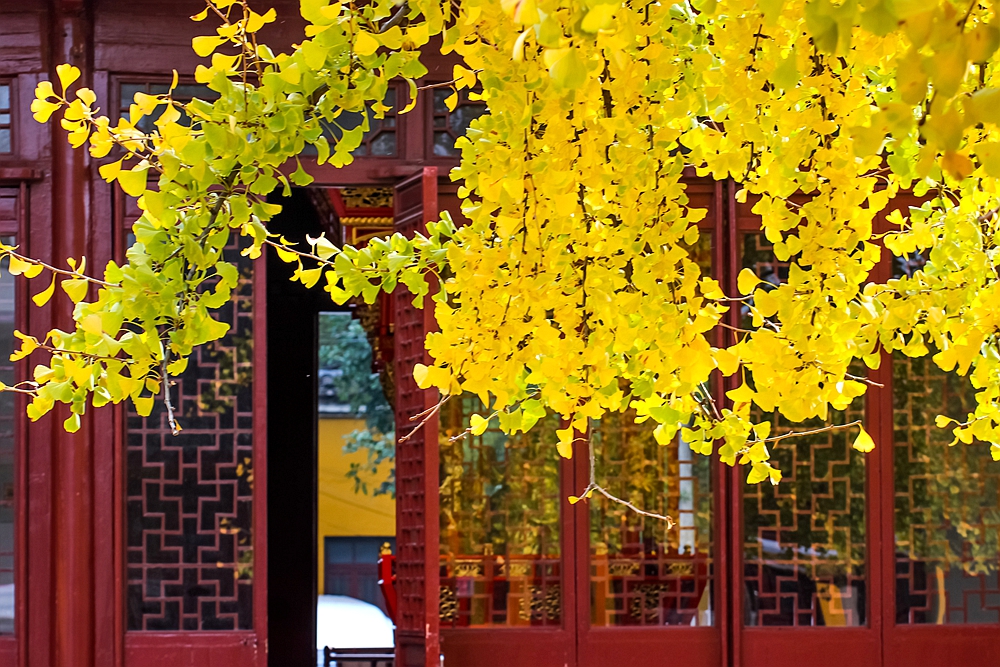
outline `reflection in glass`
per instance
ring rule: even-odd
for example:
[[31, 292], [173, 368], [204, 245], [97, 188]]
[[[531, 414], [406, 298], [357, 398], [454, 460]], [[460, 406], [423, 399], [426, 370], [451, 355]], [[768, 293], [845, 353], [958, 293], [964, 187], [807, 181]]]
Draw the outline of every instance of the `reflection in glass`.
[[679, 439], [666, 446], [659, 446], [653, 437], [653, 423], [635, 424], [633, 412], [607, 414], [594, 428], [592, 436], [598, 482], [611, 493], [643, 509], [674, 518], [678, 525], [671, 529], [661, 520], [644, 517], [597, 494], [590, 498], [590, 552], [591, 624], [597, 626], [713, 625], [713, 613], [711, 537], [712, 494], [710, 458], [693, 453], [687, 444]]
[[938, 429], [933, 420], [941, 414], [963, 422], [975, 407], [974, 391], [968, 379], [940, 370], [929, 357], [911, 359], [897, 354], [893, 359], [893, 387], [896, 572], [896, 623], [906, 624], [1000, 623], [1000, 584], [997, 571], [1000, 564], [1000, 468], [991, 459], [988, 446], [982, 442], [949, 446], [953, 438], [949, 429]]
[[[383, 105], [388, 108], [383, 119], [375, 118], [370, 106], [368, 116], [369, 128], [364, 134], [361, 144], [351, 154], [355, 156], [391, 157], [397, 155], [397, 134], [396, 130], [397, 98], [397, 89], [390, 85], [383, 100]], [[343, 130], [349, 130], [359, 127], [364, 121], [364, 114], [357, 112], [344, 112], [332, 122], [323, 121], [324, 129], [323, 134], [329, 141], [332, 149]], [[317, 152], [314, 146], [307, 144], [301, 154], [305, 156], [315, 156]]]
[[[142, 93], [150, 95], [166, 95], [170, 90], [169, 84], [163, 83], [121, 83], [120, 88], [120, 98], [119, 113], [121, 117], [127, 118], [136, 93]], [[212, 90], [208, 86], [200, 84], [181, 84], [172, 90], [172, 99], [179, 104], [185, 104], [196, 98], [207, 101], [212, 101], [218, 98], [218, 93]], [[135, 126], [143, 132], [149, 133], [156, 129], [155, 122], [166, 109], [165, 105], [159, 105], [150, 115], [143, 117]], [[182, 117], [177, 121], [183, 125], [190, 125], [190, 120], [181, 107], [177, 107]]]
[[[866, 624], [866, 568], [865, 457], [850, 446], [857, 432], [853, 428], [785, 439], [771, 446], [772, 463], [784, 473], [778, 487], [766, 483], [743, 486], [744, 560], [744, 624], [750, 626], [858, 626]], [[787, 279], [789, 263], [776, 260], [772, 247], [763, 234], [746, 234], [743, 239], [743, 267], [752, 269], [765, 283], [776, 287]], [[844, 424], [864, 417], [863, 399], [858, 399], [845, 411], [831, 411], [829, 419], [790, 424], [775, 414], [772, 418], [772, 436], [795, 431], [811, 430], [831, 424]], [[752, 326], [748, 308], [743, 307], [742, 326]], [[864, 375], [864, 369], [856, 369], [854, 375]], [[760, 421], [764, 415], [756, 413], [753, 420]]]
[[[13, 393], [4, 392], [0, 394], [0, 634], [14, 633], [14, 566], [15, 432], [15, 405]], [[9, 386], [15, 383], [13, 363], [9, 361], [9, 355], [14, 351], [15, 305], [14, 277], [7, 271], [8, 260], [4, 258], [0, 264], [0, 381]], [[7, 245], [14, 245], [14, 237], [0, 237], [0, 242]]]
[[441, 564], [440, 617], [442, 627], [513, 626], [559, 626], [562, 618], [559, 461], [555, 445], [558, 420], [551, 418], [542, 419], [529, 433], [508, 437], [497, 429], [489, 429], [481, 435], [451, 440], [468, 426], [470, 414], [484, 412], [481, 403], [474, 397], [454, 398], [443, 406], [440, 419], [440, 560]]

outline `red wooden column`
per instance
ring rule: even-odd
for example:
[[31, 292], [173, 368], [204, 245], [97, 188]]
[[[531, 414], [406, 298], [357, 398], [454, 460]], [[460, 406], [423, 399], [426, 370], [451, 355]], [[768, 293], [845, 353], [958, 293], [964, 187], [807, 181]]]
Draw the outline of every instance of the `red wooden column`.
[[[52, 475], [52, 597], [51, 638], [52, 664], [61, 667], [95, 667], [95, 568], [94, 547], [95, 525], [94, 500], [94, 418], [90, 414], [76, 434], [65, 433], [61, 425], [70, 413], [68, 407], [59, 405], [40, 427], [50, 435]], [[60, 124], [53, 119], [51, 127], [53, 205], [52, 210], [51, 246], [37, 253], [61, 266], [68, 256], [78, 258], [88, 254], [90, 196], [89, 181], [89, 161], [86, 151], [72, 149]], [[83, 0], [59, 0], [52, 4], [50, 46], [49, 77], [57, 81], [55, 66], [64, 63], [74, 64], [83, 75], [77, 85], [92, 86], [91, 28], [88, 8]], [[34, 334], [54, 326], [68, 330], [73, 327], [72, 304], [68, 299], [53, 299], [54, 305], [33, 322]], [[40, 446], [42, 441], [29, 435], [29, 440]]]
[[[432, 418], [404, 442], [398, 442], [396, 454], [397, 578], [398, 612], [396, 620], [396, 667], [436, 667], [439, 663], [439, 521], [438, 420]], [[435, 327], [431, 300], [427, 298], [424, 309], [415, 308], [409, 291], [401, 288], [394, 293], [394, 364], [396, 433], [397, 439], [409, 433], [417, 422], [409, 419], [432, 407], [438, 401], [437, 392], [418, 389], [412, 375], [415, 363], [429, 363], [424, 347], [425, 334]], [[427, 167], [396, 185], [394, 202], [396, 230], [408, 236], [425, 229], [425, 223], [438, 217], [437, 184], [437, 167]]]

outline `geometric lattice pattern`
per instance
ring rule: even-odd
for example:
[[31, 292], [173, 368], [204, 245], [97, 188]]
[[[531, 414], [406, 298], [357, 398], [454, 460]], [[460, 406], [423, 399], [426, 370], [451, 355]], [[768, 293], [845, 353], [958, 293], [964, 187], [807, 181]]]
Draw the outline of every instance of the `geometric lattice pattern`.
[[997, 569], [1000, 564], [1000, 465], [992, 461], [987, 444], [979, 442], [949, 446], [952, 440], [950, 429], [938, 429], [933, 421], [939, 413], [964, 422], [975, 407], [974, 392], [968, 378], [940, 370], [930, 358], [910, 359], [900, 355], [893, 358], [896, 593], [896, 621], [901, 624], [935, 624], [1000, 623], [1000, 588]]
[[159, 398], [151, 415], [143, 419], [130, 410], [127, 433], [127, 624], [129, 630], [166, 631], [252, 630], [253, 548], [252, 544], [253, 442], [252, 360], [253, 356], [253, 261], [241, 256], [234, 245], [226, 249], [226, 258], [240, 268], [240, 281], [233, 300], [214, 314], [232, 327], [223, 339], [196, 349], [185, 372], [172, 388], [173, 403], [183, 431], [177, 436], [171, 435], [163, 402]]
[[[14, 621], [15, 495], [15, 444], [16, 408], [13, 393], [4, 392], [0, 394], [0, 634], [14, 633]], [[14, 364], [8, 360], [15, 347], [13, 333], [15, 326], [15, 278], [7, 272], [8, 262], [5, 258], [0, 265], [0, 381], [9, 386], [15, 384]], [[13, 189], [0, 189], [0, 209], [7, 198], [3, 194], [11, 193], [10, 201], [16, 202]], [[14, 243], [14, 237], [0, 237], [0, 242], [10, 245]], [[0, 210], [0, 220], [5, 217]]]
[[[866, 624], [866, 567], [865, 456], [850, 445], [858, 430], [848, 429], [787, 438], [770, 446], [773, 463], [784, 474], [779, 485], [743, 485], [744, 567], [744, 623], [748, 626], [858, 626]], [[747, 234], [744, 238], [742, 267], [752, 269], [762, 280], [776, 286], [787, 278], [788, 263], [775, 260], [771, 245], [762, 234]], [[772, 435], [818, 428], [828, 424], [841, 424], [864, 418], [863, 399], [858, 399], [845, 412], [831, 411], [828, 421], [813, 420], [794, 425], [777, 416], [772, 419]], [[744, 311], [744, 326], [750, 326], [748, 313]]]
[[[745, 624], [749, 626], [860, 626], [866, 623], [865, 457], [850, 446], [856, 432], [855, 428], [790, 438], [772, 446], [772, 460], [784, 475], [779, 485], [743, 485]], [[863, 418], [863, 400], [858, 400], [845, 412], [833, 412], [828, 423], [841, 424]], [[791, 426], [777, 417], [771, 431], [773, 435], [823, 426], [822, 422], [807, 422]]]
[[440, 418], [440, 621], [442, 627], [523, 626], [559, 626], [562, 621], [559, 460], [555, 445], [558, 419], [542, 419], [529, 433], [507, 436], [496, 428], [452, 442], [451, 438], [467, 429], [471, 413], [485, 413], [479, 398], [468, 395], [452, 399], [442, 407]]
[[591, 625], [599, 626], [713, 625], [711, 520], [712, 516], [711, 458], [692, 453], [690, 447], [678, 438], [665, 447], [656, 444], [651, 423], [635, 424], [633, 412], [608, 414], [595, 424], [592, 435], [597, 481], [611, 493], [644, 510], [672, 517], [678, 524], [670, 530], [662, 520], [644, 517], [597, 494], [590, 499], [590, 543]]

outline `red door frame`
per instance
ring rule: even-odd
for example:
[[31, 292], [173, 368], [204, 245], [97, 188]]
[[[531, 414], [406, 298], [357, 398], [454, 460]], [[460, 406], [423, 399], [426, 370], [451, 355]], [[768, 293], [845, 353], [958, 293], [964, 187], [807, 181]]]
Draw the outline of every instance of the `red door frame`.
[[[224, 631], [135, 631], [126, 629], [126, 565], [125, 561], [127, 525], [125, 497], [126, 474], [126, 411], [122, 405], [113, 407], [114, 435], [113, 472], [115, 493], [113, 541], [114, 545], [114, 590], [113, 615], [117, 650], [113, 664], [117, 667], [175, 667], [179, 664], [194, 666], [209, 665], [213, 667], [268, 667], [267, 660], [267, 521], [267, 262], [262, 258], [254, 263], [253, 288], [253, 353], [254, 365], [253, 388], [253, 457], [254, 473], [252, 521], [253, 561], [253, 629]], [[107, 190], [114, 203], [107, 213], [115, 221], [113, 232], [115, 256], [121, 262], [127, 248], [126, 241], [129, 225], [126, 216], [127, 198], [120, 189]], [[98, 464], [94, 474], [102, 475], [111, 471]]]
[[[28, 528], [28, 457], [25, 409], [28, 402], [23, 394], [16, 394], [14, 401], [14, 565], [15, 606], [14, 634], [0, 637], [0, 664], [22, 667], [27, 666], [27, 610], [28, 561], [26, 551]], [[26, 243], [29, 205], [29, 182], [41, 179], [41, 174], [32, 169], [0, 168], [0, 188], [17, 191], [16, 218], [13, 223], [0, 226], [0, 235], [13, 235], [19, 244]], [[15, 327], [23, 332], [27, 327], [27, 306], [29, 294], [27, 281], [19, 280], [15, 284]], [[19, 382], [29, 379], [28, 367], [19, 363], [15, 368], [15, 379]], [[12, 90], [16, 96], [17, 78], [12, 83]]]

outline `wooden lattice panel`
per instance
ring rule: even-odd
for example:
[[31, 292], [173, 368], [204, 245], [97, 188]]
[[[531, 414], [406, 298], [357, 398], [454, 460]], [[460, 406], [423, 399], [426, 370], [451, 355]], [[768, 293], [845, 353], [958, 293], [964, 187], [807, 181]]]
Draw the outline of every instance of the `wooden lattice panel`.
[[129, 412], [127, 435], [127, 625], [129, 630], [243, 630], [252, 628], [253, 549], [252, 545], [253, 445], [252, 359], [253, 351], [253, 261], [240, 256], [235, 245], [226, 249], [226, 257], [240, 267], [240, 283], [234, 299], [215, 314], [233, 326], [223, 340], [197, 348], [184, 374], [176, 380], [172, 395], [183, 432], [173, 437], [162, 400], [158, 400], [152, 414], [147, 419]]
[[[866, 624], [866, 568], [865, 457], [850, 446], [857, 431], [852, 429], [786, 439], [771, 447], [773, 463], [784, 473], [780, 485], [745, 485], [743, 489], [745, 624], [755, 626], [857, 626]], [[743, 240], [743, 267], [751, 268], [762, 280], [776, 286], [788, 279], [788, 263], [777, 260], [763, 234], [746, 234]], [[775, 415], [771, 435], [814, 429], [825, 424], [819, 420], [793, 425]], [[841, 424], [863, 418], [863, 400], [857, 400], [844, 412], [832, 411], [827, 423]], [[744, 312], [743, 326], [751, 325]]]
[[[397, 442], [396, 457], [397, 552], [396, 559], [396, 584], [398, 605], [397, 624], [397, 667], [436, 665], [439, 653], [437, 630], [438, 581], [435, 552], [438, 544], [437, 515], [437, 472], [438, 422], [434, 417], [404, 440]], [[424, 413], [437, 402], [436, 392], [418, 389], [412, 374], [415, 363], [429, 363], [424, 347], [425, 334], [434, 326], [432, 302], [428, 299], [423, 309], [413, 306], [413, 296], [400, 287], [393, 295], [393, 304], [396, 434], [401, 438], [412, 431], [416, 423], [410, 418]], [[436, 169], [428, 168], [399, 184], [394, 195], [396, 230], [408, 236], [424, 229], [426, 222], [437, 218]]]

